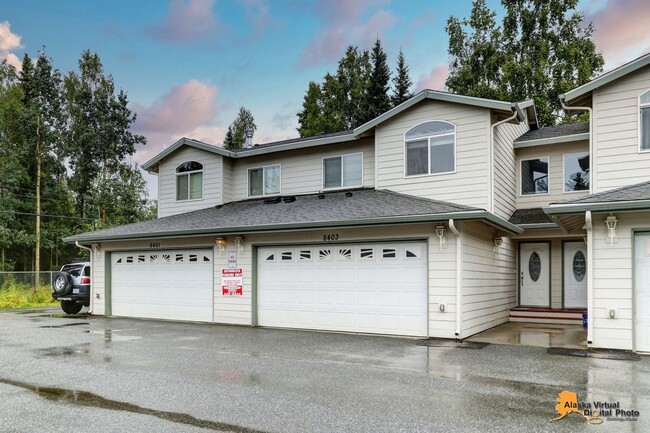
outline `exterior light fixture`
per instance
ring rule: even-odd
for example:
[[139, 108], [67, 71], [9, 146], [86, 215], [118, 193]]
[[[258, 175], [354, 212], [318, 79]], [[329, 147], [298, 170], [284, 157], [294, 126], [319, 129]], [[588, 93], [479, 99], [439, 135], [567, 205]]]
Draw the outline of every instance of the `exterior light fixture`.
[[244, 241], [243, 237], [239, 236], [236, 236], [234, 239], [234, 243], [235, 243], [237, 247], [239, 252], [242, 252], [244, 249]]
[[610, 245], [612, 245], [614, 240], [616, 237], [616, 226], [618, 221], [617, 217], [610, 213], [610, 214], [606, 219], [606, 225], [608, 230], [607, 237], [608, 237], [610, 241]]
[[217, 239], [216, 237], [215, 243], [218, 247], [219, 249], [219, 253], [222, 254], [225, 252], [226, 242], [224, 238], [222, 237], [218, 237]]
[[494, 252], [495, 252], [502, 246], [503, 240], [501, 236], [496, 236], [493, 238], [494, 246]]
[[440, 242], [440, 247], [441, 249], [445, 246], [447, 242], [446, 235], [446, 229], [444, 225], [438, 225], [435, 230]]

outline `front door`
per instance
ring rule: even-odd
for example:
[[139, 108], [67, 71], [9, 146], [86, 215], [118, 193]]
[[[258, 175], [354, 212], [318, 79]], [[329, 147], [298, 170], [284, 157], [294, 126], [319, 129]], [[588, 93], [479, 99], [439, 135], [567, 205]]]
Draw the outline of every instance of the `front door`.
[[563, 265], [564, 271], [564, 308], [587, 308], [587, 252], [585, 243], [581, 241], [579, 242], [564, 242], [564, 261]]
[[520, 276], [519, 280], [520, 286], [520, 294], [519, 305], [530, 307], [550, 307], [550, 244], [545, 242], [537, 243], [520, 243]]
[[635, 350], [641, 352], [650, 352], [650, 234], [637, 234], [635, 237], [635, 297], [634, 301], [635, 311]]

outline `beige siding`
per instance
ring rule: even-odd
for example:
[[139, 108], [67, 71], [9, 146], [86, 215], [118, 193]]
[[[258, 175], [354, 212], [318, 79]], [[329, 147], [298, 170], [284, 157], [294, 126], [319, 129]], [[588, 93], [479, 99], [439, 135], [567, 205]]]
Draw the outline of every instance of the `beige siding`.
[[[184, 146], [162, 161], [159, 166], [158, 217], [162, 217], [210, 207], [222, 203], [222, 190], [221, 186], [222, 174], [222, 156], [188, 146]], [[179, 164], [188, 161], [197, 161], [203, 164], [204, 169], [203, 176], [203, 198], [199, 200], [183, 201], [176, 201], [175, 195], [176, 181], [175, 171]]]
[[91, 265], [91, 276], [92, 290], [91, 301], [93, 314], [101, 315], [105, 314], [105, 301], [106, 303], [105, 288], [106, 279], [105, 272], [105, 252], [101, 249], [97, 252], [92, 252], [93, 262]]
[[229, 158], [223, 158], [222, 183], [222, 191], [223, 203], [227, 203], [233, 201], [232, 181], [233, 173], [233, 160]]
[[494, 137], [494, 184], [493, 188], [494, 200], [494, 206], [493, 213], [508, 220], [516, 208], [517, 185], [516, 178], [515, 153], [513, 146], [514, 140], [530, 129], [526, 120], [517, 125], [507, 123], [499, 125], [495, 128]]
[[595, 145], [596, 181], [594, 192], [598, 192], [650, 180], [650, 152], [639, 152], [639, 116], [638, 97], [643, 93], [650, 90], [650, 65], [598, 89], [593, 92]]
[[[489, 139], [490, 112], [488, 109], [437, 101], [426, 100], [405, 112], [399, 114], [376, 127], [377, 188], [386, 189], [427, 198], [442, 200], [487, 209], [488, 205], [488, 196], [487, 143]], [[456, 124], [456, 172], [451, 174], [429, 175], [405, 178], [404, 163], [404, 133], [413, 126], [429, 120], [443, 120]]]
[[[575, 199], [582, 196], [587, 195], [590, 191], [578, 192], [564, 192], [564, 155], [579, 153], [588, 153], [589, 150], [588, 141], [574, 142], [532, 147], [517, 149], [516, 154], [517, 208], [521, 209], [547, 206], [549, 203]], [[549, 157], [549, 193], [543, 194], [521, 195], [521, 161], [541, 157]]]
[[317, 193], [323, 189], [322, 166], [324, 157], [343, 155], [353, 153], [363, 152], [363, 177], [364, 187], [374, 187], [375, 172], [374, 155], [374, 142], [372, 137], [353, 142], [349, 142], [275, 153], [233, 160], [232, 179], [232, 184], [231, 188], [233, 201], [247, 199], [248, 169], [264, 166], [281, 164], [281, 195], [287, 195]]

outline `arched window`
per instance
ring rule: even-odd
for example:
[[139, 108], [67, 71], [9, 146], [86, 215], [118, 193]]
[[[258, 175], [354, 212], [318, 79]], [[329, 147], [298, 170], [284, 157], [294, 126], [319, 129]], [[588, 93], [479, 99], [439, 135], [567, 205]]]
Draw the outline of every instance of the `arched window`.
[[203, 191], [203, 166], [201, 163], [194, 161], [190, 161], [180, 164], [176, 169], [176, 201], [195, 200], [202, 199]]
[[405, 142], [405, 176], [450, 173], [455, 171], [455, 125], [445, 121], [428, 121], [415, 126], [407, 131], [404, 136]]
[[640, 95], [639, 100], [639, 131], [640, 151], [646, 151], [650, 150], [650, 90]]

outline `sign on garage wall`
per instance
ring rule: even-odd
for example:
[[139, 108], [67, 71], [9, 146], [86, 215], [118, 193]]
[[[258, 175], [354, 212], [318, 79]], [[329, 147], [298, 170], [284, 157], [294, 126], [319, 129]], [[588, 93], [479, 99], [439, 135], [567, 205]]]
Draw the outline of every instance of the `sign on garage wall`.
[[242, 268], [222, 268], [222, 296], [243, 296], [243, 273]]

